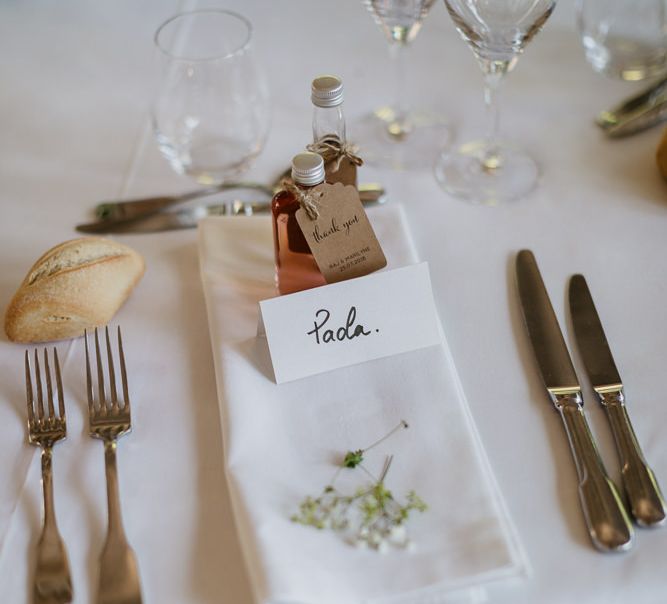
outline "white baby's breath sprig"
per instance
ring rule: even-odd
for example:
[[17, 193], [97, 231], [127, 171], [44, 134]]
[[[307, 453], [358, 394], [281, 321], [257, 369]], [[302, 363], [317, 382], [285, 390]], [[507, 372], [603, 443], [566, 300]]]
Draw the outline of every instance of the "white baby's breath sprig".
[[[358, 547], [372, 549], [384, 553], [391, 548], [410, 548], [412, 544], [409, 538], [405, 524], [413, 511], [424, 512], [428, 507], [412, 490], [407, 494], [404, 503], [398, 502], [384, 484], [394, 456], [387, 456], [381, 474], [377, 479], [359, 462], [354, 467], [359, 466], [368, 474], [372, 481], [370, 485], [360, 488], [352, 495], [345, 495], [337, 491], [333, 485], [326, 486], [317, 498], [307, 497], [301, 502], [298, 512], [291, 517], [292, 521], [319, 529], [329, 529], [345, 535], [348, 542]], [[408, 426], [404, 421], [395, 430]], [[375, 446], [388, 437], [384, 437], [370, 446]]]

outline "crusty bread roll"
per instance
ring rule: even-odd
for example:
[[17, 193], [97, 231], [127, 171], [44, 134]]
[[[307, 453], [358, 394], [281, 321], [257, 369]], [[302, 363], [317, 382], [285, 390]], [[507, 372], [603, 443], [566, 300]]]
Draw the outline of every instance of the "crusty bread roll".
[[145, 266], [143, 258], [131, 248], [107, 239], [91, 237], [67, 241], [47, 251], [32, 267], [8, 306], [5, 316], [5, 330], [10, 340], [20, 342], [36, 342], [57, 340], [81, 336], [84, 330], [108, 323], [123, 303], [144, 272]]

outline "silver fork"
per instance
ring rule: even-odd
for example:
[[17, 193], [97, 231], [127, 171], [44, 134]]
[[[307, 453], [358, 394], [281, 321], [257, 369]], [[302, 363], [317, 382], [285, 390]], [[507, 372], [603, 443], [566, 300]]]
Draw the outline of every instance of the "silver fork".
[[38, 351], [34, 351], [35, 374], [34, 379], [37, 395], [36, 401], [34, 396], [29, 353], [25, 351], [25, 365], [29, 439], [31, 445], [42, 447], [41, 462], [44, 503], [44, 523], [37, 549], [37, 560], [34, 581], [34, 589], [35, 601], [62, 604], [71, 602], [73, 593], [67, 553], [58, 529], [55, 515], [52, 473], [52, 449], [55, 443], [66, 438], [66, 419], [61, 375], [56, 348], [53, 353], [58, 401], [58, 416], [54, 405], [52, 379], [47, 350], [44, 348], [44, 367], [47, 395], [47, 409], [45, 409], [42, 382]]
[[110, 397], [106, 396], [102, 357], [97, 329], [95, 329], [95, 339], [98, 399], [95, 403], [87, 332], [85, 337], [87, 398], [89, 409], [89, 431], [91, 436], [104, 441], [108, 510], [108, 529], [106, 541], [100, 557], [100, 573], [97, 600], [98, 604], [141, 604], [142, 600], [140, 582], [136, 557], [126, 538], [122, 522], [116, 458], [117, 438], [131, 431], [130, 399], [128, 392], [126, 369], [120, 327], [117, 333], [123, 400], [119, 401], [116, 388], [114, 364], [109, 335], [108, 326], [105, 330]]

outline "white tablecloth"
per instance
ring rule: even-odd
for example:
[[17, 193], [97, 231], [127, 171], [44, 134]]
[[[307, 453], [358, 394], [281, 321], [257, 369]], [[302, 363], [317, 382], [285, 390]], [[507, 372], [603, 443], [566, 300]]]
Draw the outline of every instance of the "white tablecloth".
[[[489, 590], [492, 604], [581, 602], [647, 604], [664, 600], [664, 558], [667, 530], [639, 531], [636, 548], [626, 556], [600, 556], [588, 543], [577, 498], [575, 473], [559, 420], [545, 399], [523, 329], [513, 283], [513, 255], [521, 246], [534, 248], [559, 317], [564, 321], [565, 283], [571, 272], [586, 273], [628, 389], [630, 411], [648, 459], [667, 488], [667, 408], [661, 388], [667, 341], [664, 301], [667, 266], [664, 262], [667, 192], [652, 163], [659, 130], [620, 142], [605, 141], [590, 121], [595, 112], [635, 90], [634, 86], [605, 80], [589, 71], [575, 32], [571, 2], [564, 2], [521, 59], [503, 94], [504, 128], [538, 157], [544, 169], [540, 189], [524, 202], [497, 209], [466, 206], [443, 195], [430, 175], [431, 158], [424, 158], [424, 171], [404, 175], [364, 168], [362, 180], [381, 180], [394, 199], [405, 203], [420, 257], [430, 262], [438, 307], [470, 405], [497, 478], [535, 571], [525, 584]], [[0, 7], [0, 38], [3, 42], [0, 102], [1, 306], [5, 306], [29, 265], [49, 246], [76, 235], [72, 227], [100, 199], [189, 189], [191, 184], [171, 173], [146, 132], [152, 65], [151, 34], [156, 25], [186, 3], [157, 1], [72, 2], [3, 3]], [[250, 591], [232, 521], [224, 478], [215, 384], [193, 231], [121, 238], [147, 256], [148, 273], [118, 318], [125, 332], [136, 428], [118, 448], [126, 530], [138, 554], [147, 602], [250, 604]], [[338, 72], [347, 84], [346, 109], [351, 120], [385, 99], [392, 87], [383, 38], [360, 2], [295, 1], [270, 3], [231, 0], [225, 4], [244, 13], [254, 22], [258, 53], [268, 66], [273, 90], [274, 126], [266, 149], [248, 176], [267, 180], [277, 173], [310, 136], [309, 79], [318, 72]], [[0, 349], [0, 518], [9, 513], [0, 554], [0, 602], [25, 602], [41, 513], [39, 465], [25, 444], [22, 360], [23, 347], [7, 343], [3, 334]], [[82, 346], [75, 342], [65, 367], [70, 437], [55, 452], [55, 484], [60, 526], [70, 552], [78, 603], [89, 603], [106, 522], [102, 450], [86, 436]], [[454, 30], [441, 3], [436, 3], [416, 43], [411, 61], [414, 96], [449, 113], [462, 141], [481, 130], [481, 77], [471, 54]], [[587, 389], [589, 417], [611, 474], [618, 477], [618, 467], [605, 418]], [[20, 492], [17, 506], [2, 506]]]

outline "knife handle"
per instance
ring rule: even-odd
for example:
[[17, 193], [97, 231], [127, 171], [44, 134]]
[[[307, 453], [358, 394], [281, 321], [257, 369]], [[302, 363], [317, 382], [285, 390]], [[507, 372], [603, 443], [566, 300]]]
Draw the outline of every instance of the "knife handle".
[[655, 476], [644, 457], [632, 426], [624, 401], [624, 395], [622, 391], [614, 391], [600, 394], [600, 399], [606, 411], [614, 438], [622, 467], [622, 478], [626, 493], [630, 502], [631, 512], [639, 525], [644, 526], [657, 526], [665, 522], [666, 512], [666, 504]]
[[580, 393], [556, 395], [556, 406], [560, 413], [568, 436], [579, 479], [579, 494], [589, 534], [595, 547], [602, 551], [621, 551], [629, 549], [633, 544], [634, 531], [617, 489], [607, 474], [583, 412], [583, 405]]

